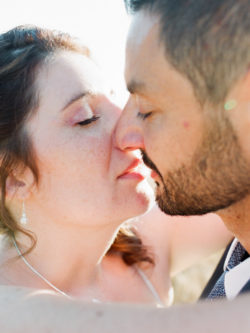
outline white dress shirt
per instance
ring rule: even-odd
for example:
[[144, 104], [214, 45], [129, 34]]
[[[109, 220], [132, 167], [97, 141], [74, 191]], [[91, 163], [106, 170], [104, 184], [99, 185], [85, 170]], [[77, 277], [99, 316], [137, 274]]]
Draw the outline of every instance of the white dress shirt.
[[228, 271], [227, 273], [226, 271], [224, 284], [226, 296], [228, 300], [231, 300], [235, 298], [239, 293], [244, 286], [250, 279], [250, 257], [246, 259], [236, 266], [228, 270], [227, 265], [232, 254], [235, 248], [239, 241], [235, 238], [230, 248], [224, 263], [224, 271], [229, 270]]

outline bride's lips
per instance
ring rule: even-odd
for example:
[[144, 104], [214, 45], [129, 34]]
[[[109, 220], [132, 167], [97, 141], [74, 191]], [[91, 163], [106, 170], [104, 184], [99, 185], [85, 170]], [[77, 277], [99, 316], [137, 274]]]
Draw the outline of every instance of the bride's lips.
[[143, 175], [137, 172], [131, 172], [124, 174], [118, 177], [120, 178], [117, 179], [132, 179], [143, 180], [146, 178]]
[[144, 171], [143, 170], [139, 170], [143, 168], [143, 163], [140, 159], [136, 159], [132, 161], [132, 163], [116, 178], [119, 179], [134, 179], [141, 180], [145, 179], [145, 175], [140, 171]]

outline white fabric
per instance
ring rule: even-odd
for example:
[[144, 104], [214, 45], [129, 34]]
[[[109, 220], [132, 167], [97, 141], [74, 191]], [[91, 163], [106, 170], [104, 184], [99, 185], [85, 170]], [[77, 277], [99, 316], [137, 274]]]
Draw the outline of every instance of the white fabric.
[[236, 238], [234, 238], [234, 239], [227, 254], [224, 264], [224, 271], [226, 271], [227, 266], [232, 255], [238, 243], [238, 239]]
[[[227, 299], [231, 300], [235, 298], [250, 278], [250, 257], [249, 257], [239, 264], [233, 268], [226, 272], [225, 277], [225, 284], [224, 282], [225, 291]], [[238, 241], [239, 240], [235, 239], [232, 244], [227, 255], [224, 266], [224, 271], [225, 271], [228, 263], [233, 251], [237, 245]]]

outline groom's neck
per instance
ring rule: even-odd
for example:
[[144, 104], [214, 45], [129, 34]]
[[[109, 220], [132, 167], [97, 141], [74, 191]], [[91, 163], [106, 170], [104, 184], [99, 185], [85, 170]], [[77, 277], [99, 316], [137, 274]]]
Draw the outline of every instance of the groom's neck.
[[250, 195], [247, 197], [225, 209], [218, 212], [218, 214], [223, 220], [226, 226], [238, 239], [245, 248], [249, 254], [250, 252]]

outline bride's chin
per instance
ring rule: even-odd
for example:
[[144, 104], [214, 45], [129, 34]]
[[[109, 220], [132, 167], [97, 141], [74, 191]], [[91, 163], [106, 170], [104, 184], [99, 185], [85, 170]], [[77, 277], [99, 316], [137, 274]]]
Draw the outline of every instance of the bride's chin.
[[122, 218], [122, 221], [126, 221], [132, 219], [136, 217], [144, 214], [148, 211], [154, 206], [155, 202], [155, 198], [154, 189], [151, 183], [149, 183], [146, 179], [137, 184], [136, 188], [131, 189], [127, 193], [123, 192], [123, 200], [119, 204], [119, 217]]

